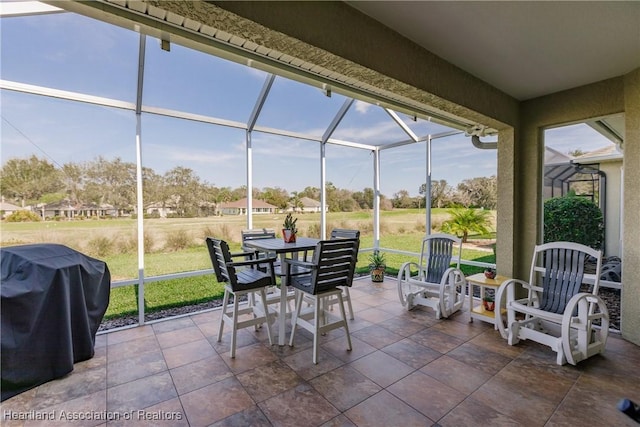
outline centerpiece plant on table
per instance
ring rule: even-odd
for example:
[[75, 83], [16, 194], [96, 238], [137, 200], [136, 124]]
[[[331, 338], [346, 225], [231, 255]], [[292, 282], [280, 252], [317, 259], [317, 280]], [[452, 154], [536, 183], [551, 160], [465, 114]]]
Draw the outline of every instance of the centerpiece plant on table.
[[296, 240], [297, 228], [296, 223], [298, 219], [293, 217], [291, 213], [288, 213], [284, 220], [283, 225], [282, 233], [285, 243], [294, 243]]

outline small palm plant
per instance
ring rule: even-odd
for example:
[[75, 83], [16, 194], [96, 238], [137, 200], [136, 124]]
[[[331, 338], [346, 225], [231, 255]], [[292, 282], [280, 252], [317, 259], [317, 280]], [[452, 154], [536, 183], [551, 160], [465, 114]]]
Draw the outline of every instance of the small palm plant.
[[489, 216], [489, 211], [487, 210], [467, 208], [456, 208], [449, 210], [452, 218], [442, 223], [442, 232], [454, 234], [462, 238], [462, 242], [466, 244], [469, 233], [474, 233], [485, 234], [489, 232], [488, 228], [490, 224]]

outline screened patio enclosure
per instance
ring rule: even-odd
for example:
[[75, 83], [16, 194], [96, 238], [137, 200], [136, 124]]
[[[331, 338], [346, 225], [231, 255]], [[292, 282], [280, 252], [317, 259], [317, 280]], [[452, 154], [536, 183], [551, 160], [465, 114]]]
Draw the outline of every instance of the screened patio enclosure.
[[[135, 213], [145, 212], [147, 201], [142, 197], [145, 168], [163, 168], [168, 158], [179, 164], [182, 160], [204, 175], [220, 179], [244, 169], [244, 183], [247, 189], [247, 228], [253, 228], [252, 189], [295, 162], [301, 164], [301, 170], [277, 178], [287, 186], [300, 181], [321, 188], [321, 236], [327, 236], [326, 185], [342, 177], [374, 189], [373, 232], [374, 250], [380, 247], [380, 197], [384, 184], [385, 167], [392, 174], [404, 173], [414, 189], [432, 177], [432, 141], [456, 138], [471, 147], [470, 135], [483, 136], [493, 133], [487, 126], [411, 107], [382, 96], [281, 71], [273, 67], [208, 46], [197, 45], [185, 39], [184, 45], [164, 40], [155, 30], [138, 27], [137, 32], [33, 2], [16, 3], [23, 12], [10, 13], [3, 4], [3, 66], [0, 84], [3, 100], [3, 156], [41, 154], [60, 167], [67, 161], [88, 160], [94, 155], [119, 158], [136, 163], [135, 190]], [[113, 287], [138, 284], [139, 322], [144, 324], [144, 283], [207, 273], [211, 271], [184, 271], [159, 278], [145, 275], [145, 222], [142, 215], [137, 215], [138, 278], [114, 281]], [[495, 150], [477, 150], [479, 154], [495, 160]], [[426, 230], [430, 230], [430, 211], [425, 209]], [[86, 47], [73, 40], [93, 40]], [[61, 39], [55, 28], [65, 28]], [[29, 62], [29, 72], [24, 73], [24, 61]], [[214, 168], [216, 175], [205, 175]], [[428, 190], [424, 200], [432, 199]]]

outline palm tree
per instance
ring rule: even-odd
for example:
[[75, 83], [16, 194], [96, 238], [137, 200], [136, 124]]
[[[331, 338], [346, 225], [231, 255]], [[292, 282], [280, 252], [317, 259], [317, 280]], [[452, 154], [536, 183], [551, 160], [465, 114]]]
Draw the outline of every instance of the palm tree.
[[490, 211], [482, 209], [462, 208], [455, 208], [448, 210], [452, 217], [443, 223], [442, 227], [442, 231], [462, 237], [462, 241], [466, 244], [469, 233], [472, 232], [483, 234], [490, 232], [487, 227], [490, 225], [490, 221], [488, 217]]

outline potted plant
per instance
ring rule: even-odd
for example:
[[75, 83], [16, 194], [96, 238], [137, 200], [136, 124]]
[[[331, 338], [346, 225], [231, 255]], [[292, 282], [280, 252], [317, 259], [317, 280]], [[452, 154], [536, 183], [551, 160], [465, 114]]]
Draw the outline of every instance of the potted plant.
[[369, 265], [371, 277], [372, 282], [383, 282], [386, 265], [385, 255], [377, 250], [376, 250], [369, 255]]
[[490, 311], [494, 311], [495, 305], [494, 297], [491, 295], [485, 295], [483, 298], [483, 305], [485, 310]]
[[282, 235], [285, 243], [294, 243], [296, 240], [297, 228], [296, 226], [297, 218], [294, 219], [291, 213], [288, 213], [283, 223]]
[[491, 279], [495, 279], [496, 275], [496, 270], [492, 268], [488, 268], [484, 270], [484, 274], [486, 278]]

